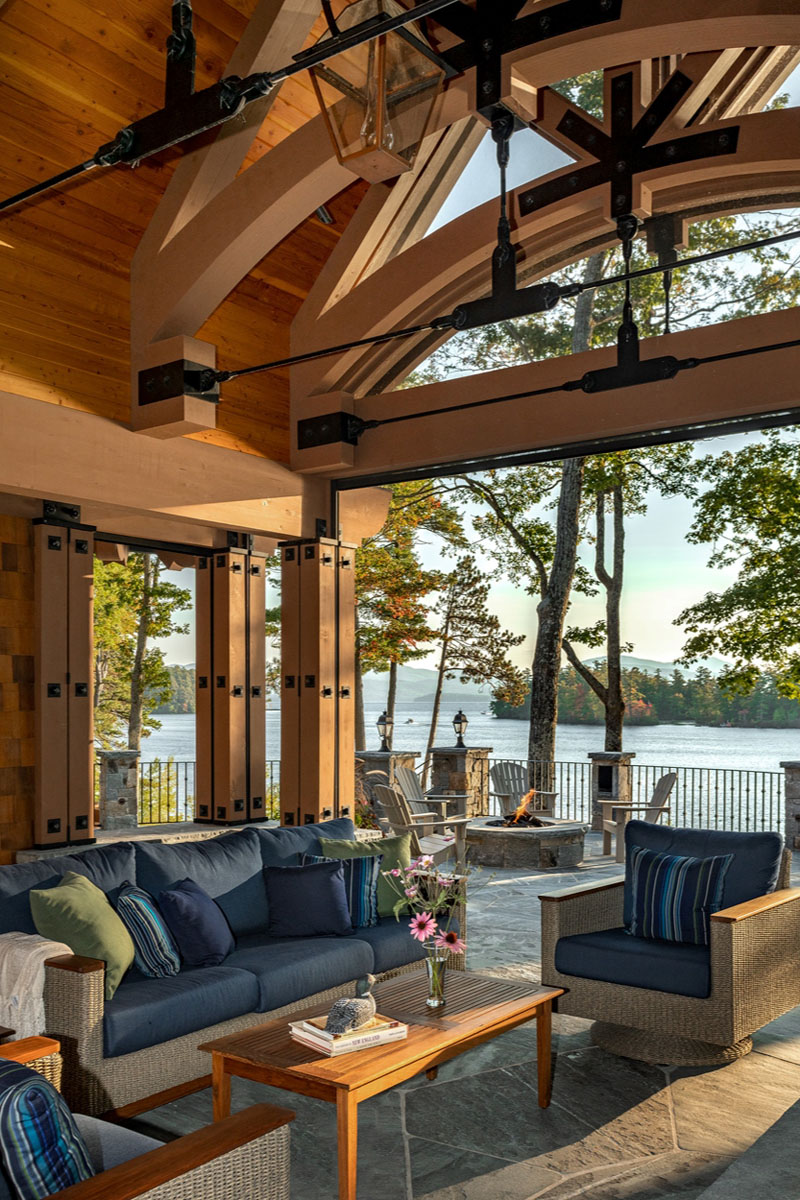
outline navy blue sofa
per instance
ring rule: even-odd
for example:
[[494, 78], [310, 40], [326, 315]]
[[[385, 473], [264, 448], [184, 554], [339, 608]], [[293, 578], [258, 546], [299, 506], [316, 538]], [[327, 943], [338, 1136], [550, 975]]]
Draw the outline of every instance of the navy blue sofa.
[[207, 1076], [210, 1056], [197, 1050], [198, 1044], [279, 1016], [292, 1007], [322, 1003], [353, 991], [356, 981], [370, 972], [379, 976], [412, 966], [425, 952], [408, 933], [407, 923], [383, 917], [378, 925], [343, 936], [273, 938], [267, 933], [268, 911], [263, 867], [298, 865], [304, 853], [319, 854], [319, 838], [352, 839], [356, 833], [350, 819], [337, 819], [315, 825], [277, 828], [250, 827], [201, 841], [170, 843], [150, 841], [116, 843], [69, 855], [0, 868], [0, 932], [18, 930], [35, 933], [28, 896], [30, 889], [55, 886], [66, 871], [81, 872], [110, 896], [127, 880], [155, 895], [187, 876], [211, 894], [224, 912], [236, 940], [235, 950], [218, 966], [183, 970], [174, 977], [150, 979], [131, 967], [110, 1002], [103, 999], [103, 963], [71, 956], [49, 962], [46, 971], [45, 1004], [48, 1035], [61, 1039], [65, 1062], [63, 1091], [74, 1110], [94, 1114], [133, 1105], [166, 1090]]

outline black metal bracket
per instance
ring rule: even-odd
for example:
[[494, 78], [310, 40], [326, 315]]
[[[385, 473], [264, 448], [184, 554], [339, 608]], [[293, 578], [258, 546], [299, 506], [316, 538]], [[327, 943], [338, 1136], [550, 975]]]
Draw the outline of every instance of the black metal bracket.
[[190, 0], [173, 0], [172, 9], [172, 32], [167, 40], [167, 59], [165, 89], [165, 106], [169, 106], [194, 93], [195, 83], [196, 44], [193, 32], [193, 15]]
[[652, 140], [692, 86], [692, 81], [680, 71], [675, 71], [637, 122], [633, 125], [633, 72], [624, 72], [613, 79], [611, 109], [606, 131], [585, 117], [578, 108], [572, 108], [563, 115], [557, 127], [569, 152], [569, 144], [592, 156], [597, 161], [563, 173], [550, 181], [523, 190], [518, 197], [520, 211], [523, 216], [602, 184], [609, 184], [608, 212], [612, 219], [631, 212], [633, 205], [633, 183], [636, 175], [662, 167], [732, 154], [736, 152], [740, 126], [730, 126], [723, 130], [691, 131], [654, 144]]
[[[219, 403], [219, 386], [214, 377], [214, 372], [200, 364], [185, 360], [174, 361], [142, 370], [138, 375], [138, 405], [143, 406], [186, 394], [213, 403]], [[207, 371], [211, 376], [210, 381], [206, 379]], [[200, 388], [200, 382], [208, 385]]]
[[372, 423], [365, 421], [351, 413], [335, 412], [298, 421], [297, 426], [298, 449], [302, 450], [339, 442], [354, 445], [358, 445], [358, 439], [365, 429], [372, 427]]

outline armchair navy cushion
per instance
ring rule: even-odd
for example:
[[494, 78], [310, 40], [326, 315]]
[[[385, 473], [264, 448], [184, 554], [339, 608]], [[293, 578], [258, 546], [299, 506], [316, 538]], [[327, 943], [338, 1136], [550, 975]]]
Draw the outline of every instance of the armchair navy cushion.
[[[710, 953], [708, 947], [686, 943], [660, 941], [631, 936], [627, 929], [615, 928], [559, 938], [555, 951], [555, 966], [557, 971], [567, 975], [688, 996], [703, 998], [710, 996]], [[620, 1020], [624, 1022], [624, 1014], [620, 1013]]]
[[774, 891], [777, 883], [783, 846], [783, 838], [775, 832], [736, 832], [668, 827], [631, 819], [625, 827], [626, 872], [623, 923], [630, 927], [633, 912], [632, 901], [630, 851], [632, 847], [639, 846], [662, 853], [700, 858], [731, 854], [733, 858], [726, 875], [721, 906], [726, 908]]

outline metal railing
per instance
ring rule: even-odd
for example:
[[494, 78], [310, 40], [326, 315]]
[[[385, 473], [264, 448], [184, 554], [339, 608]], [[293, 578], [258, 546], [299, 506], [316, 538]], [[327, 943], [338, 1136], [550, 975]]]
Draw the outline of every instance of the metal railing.
[[[159, 759], [139, 763], [139, 788], [138, 817], [139, 825], [148, 825], [189, 822], [195, 819], [196, 787], [195, 761], [178, 761], [170, 757], [166, 761]], [[280, 760], [266, 760], [263, 811], [266, 818], [279, 817]], [[95, 759], [93, 774], [95, 807], [100, 804], [100, 762]]]
[[[677, 773], [677, 781], [668, 801], [670, 825], [678, 826], [723, 829], [734, 831], [782, 830], [784, 823], [784, 772], [662, 765], [631, 764], [631, 804], [646, 805], [659, 778], [669, 772]], [[472, 780], [473, 794], [485, 798], [486, 815], [499, 815], [499, 802], [491, 794], [494, 789], [489, 774], [491, 766], [498, 761], [511, 761], [527, 767], [531, 786], [541, 790], [556, 792], [555, 812], [558, 817], [589, 822], [592, 818], [592, 763], [562, 762], [543, 763], [495, 758], [476, 762]]]

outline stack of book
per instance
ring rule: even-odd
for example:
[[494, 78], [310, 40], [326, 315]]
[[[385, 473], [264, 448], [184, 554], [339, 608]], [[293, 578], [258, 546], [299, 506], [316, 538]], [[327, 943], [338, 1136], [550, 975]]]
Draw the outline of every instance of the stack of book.
[[311, 1017], [306, 1020], [289, 1022], [291, 1038], [327, 1056], [334, 1056], [407, 1038], [408, 1026], [401, 1022], [376, 1013], [370, 1020], [358, 1028], [341, 1034], [333, 1034], [324, 1029], [328, 1017]]

